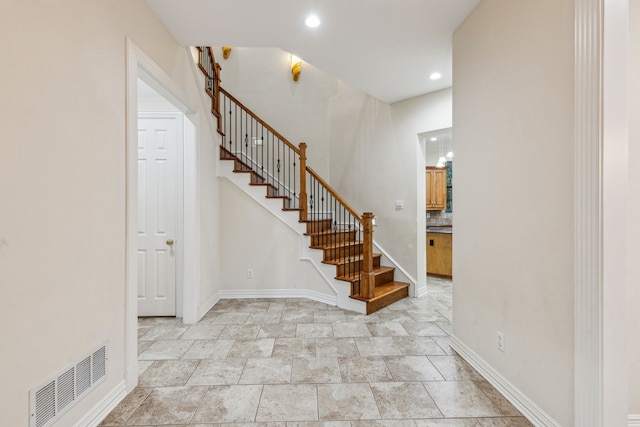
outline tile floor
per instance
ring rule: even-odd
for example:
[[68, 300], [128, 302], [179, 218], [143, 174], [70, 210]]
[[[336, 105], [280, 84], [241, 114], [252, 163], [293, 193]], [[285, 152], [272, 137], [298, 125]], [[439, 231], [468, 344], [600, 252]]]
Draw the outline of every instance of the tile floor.
[[418, 299], [404, 299], [368, 317], [305, 299], [260, 299], [222, 300], [196, 325], [184, 325], [176, 318], [140, 318], [139, 323], [139, 386], [102, 422], [101, 426], [352, 427], [488, 427], [518, 427], [531, 425], [521, 414], [473, 369], [449, 348], [451, 309], [451, 281], [429, 277], [429, 295]]

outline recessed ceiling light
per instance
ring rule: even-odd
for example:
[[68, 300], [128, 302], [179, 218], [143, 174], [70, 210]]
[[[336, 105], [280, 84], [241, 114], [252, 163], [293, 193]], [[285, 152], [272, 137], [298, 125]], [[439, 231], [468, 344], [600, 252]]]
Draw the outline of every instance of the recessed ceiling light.
[[315, 28], [319, 26], [320, 25], [320, 21], [317, 15], [311, 14], [306, 18], [305, 23], [309, 28]]
[[441, 78], [442, 77], [441, 73], [437, 72], [434, 72], [430, 74], [429, 77], [430, 80], [437, 80]]
[[433, 137], [429, 139], [431, 140], [429, 141], [437, 141], [437, 137]]

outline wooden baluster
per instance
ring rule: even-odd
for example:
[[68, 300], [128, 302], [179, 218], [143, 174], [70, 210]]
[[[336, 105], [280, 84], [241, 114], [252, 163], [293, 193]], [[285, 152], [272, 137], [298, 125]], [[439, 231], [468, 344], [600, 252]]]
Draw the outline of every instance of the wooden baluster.
[[365, 212], [362, 217], [363, 233], [363, 247], [362, 252], [363, 256], [362, 261], [360, 296], [370, 299], [374, 298], [375, 278], [373, 268], [373, 220], [374, 216], [373, 213]]
[[303, 142], [299, 143], [300, 157], [300, 182], [299, 205], [300, 209], [301, 207], [299, 218], [300, 221], [306, 221], [308, 218], [308, 210], [307, 193], [306, 186], [307, 188], [306, 176], [306, 150], [307, 144]]

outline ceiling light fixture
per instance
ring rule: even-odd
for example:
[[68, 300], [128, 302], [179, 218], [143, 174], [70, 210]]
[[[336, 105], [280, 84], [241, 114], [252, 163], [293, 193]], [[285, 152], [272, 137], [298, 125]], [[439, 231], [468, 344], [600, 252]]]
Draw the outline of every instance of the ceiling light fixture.
[[437, 80], [441, 78], [442, 77], [441, 73], [437, 72], [434, 72], [430, 74], [429, 77], [430, 80]]
[[301, 69], [301, 59], [295, 55], [291, 55], [290, 57], [291, 61], [291, 70], [293, 81], [298, 81]]
[[312, 14], [308, 16], [307, 17], [305, 21], [305, 25], [310, 28], [315, 28], [319, 26], [320, 24], [320, 20], [317, 15], [313, 14]]

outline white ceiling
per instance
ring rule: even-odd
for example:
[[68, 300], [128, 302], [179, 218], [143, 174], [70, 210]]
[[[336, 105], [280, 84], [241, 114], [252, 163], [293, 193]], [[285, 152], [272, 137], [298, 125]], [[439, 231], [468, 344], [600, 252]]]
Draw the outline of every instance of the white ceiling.
[[[178, 42], [183, 45], [196, 45], [250, 47], [277, 47], [298, 56], [303, 60], [386, 102], [391, 103], [452, 86], [452, 34], [480, 0], [179, 0], [147, 0], [147, 2]], [[307, 28], [303, 22], [309, 13], [315, 13], [321, 19], [321, 25], [314, 29]], [[444, 76], [439, 81], [432, 81], [427, 77], [436, 70]]]

